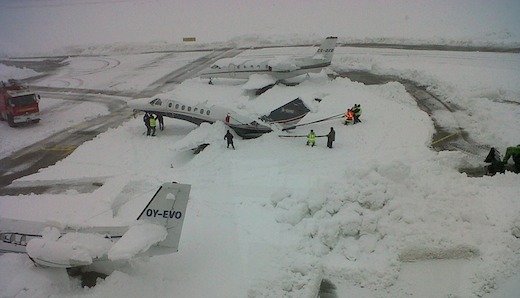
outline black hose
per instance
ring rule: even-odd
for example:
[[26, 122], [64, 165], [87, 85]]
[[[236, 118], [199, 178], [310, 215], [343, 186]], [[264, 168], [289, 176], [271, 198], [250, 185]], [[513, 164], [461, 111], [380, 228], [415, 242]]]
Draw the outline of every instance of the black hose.
[[336, 115], [332, 116], [322, 119], [314, 121], [307, 123], [295, 125], [287, 128], [282, 129], [282, 131], [285, 131], [295, 129], [296, 127], [303, 126], [316, 123], [330, 120], [338, 118], [342, 118], [344, 114], [343, 113]]

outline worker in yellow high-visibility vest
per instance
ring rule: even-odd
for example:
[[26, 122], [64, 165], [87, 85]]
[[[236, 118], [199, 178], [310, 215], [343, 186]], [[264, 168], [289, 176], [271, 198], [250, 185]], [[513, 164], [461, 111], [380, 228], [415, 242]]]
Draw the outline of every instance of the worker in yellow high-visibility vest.
[[307, 139], [307, 143], [306, 145], [316, 146], [315, 145], [316, 135], [312, 129], [308, 135], [307, 134], [308, 141]]
[[155, 136], [156, 128], [156, 117], [155, 117], [152, 115], [149, 120], [150, 122], [151, 136]]

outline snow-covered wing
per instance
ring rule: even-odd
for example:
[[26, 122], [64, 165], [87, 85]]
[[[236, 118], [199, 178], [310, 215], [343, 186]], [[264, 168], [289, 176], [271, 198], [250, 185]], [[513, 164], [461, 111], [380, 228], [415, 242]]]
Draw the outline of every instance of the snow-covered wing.
[[243, 90], [256, 90], [276, 83], [277, 79], [274, 77], [268, 74], [253, 74], [249, 76], [249, 79], [242, 87]]
[[218, 121], [212, 124], [207, 123], [203, 123], [197, 128], [193, 130], [187, 135], [182, 139], [174, 144], [172, 148], [174, 151], [179, 152], [187, 151], [196, 148], [200, 145], [205, 144], [210, 144], [223, 141], [223, 138], [226, 132], [226, 127], [223, 122]]

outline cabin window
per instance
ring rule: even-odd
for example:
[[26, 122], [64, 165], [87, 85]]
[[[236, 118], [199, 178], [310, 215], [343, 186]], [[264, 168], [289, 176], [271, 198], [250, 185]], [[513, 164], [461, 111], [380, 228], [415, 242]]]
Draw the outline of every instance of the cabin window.
[[254, 66], [252, 65], [249, 67], [254, 68]]
[[206, 112], [206, 115], [210, 116], [208, 115], [210, 115], [210, 111], [208, 109]]
[[189, 107], [188, 106], [187, 111], [191, 111], [191, 107]]
[[175, 107], [175, 109], [179, 109], [179, 104], [176, 104]]
[[201, 109], [200, 112], [200, 114], [204, 114], [204, 109]]
[[260, 69], [260, 65], [257, 65], [257, 68]]
[[237, 69], [240, 69], [240, 65], [239, 66], [238, 64]]
[[173, 104], [171, 103], [169, 103], [168, 106], [170, 108], [172, 108]]
[[197, 112], [198, 108], [195, 107], [193, 111], [196, 112]]
[[185, 110], [185, 105], [182, 105], [181, 110]]
[[3, 242], [12, 243], [12, 242], [14, 239], [14, 234], [3, 234], [2, 240]]

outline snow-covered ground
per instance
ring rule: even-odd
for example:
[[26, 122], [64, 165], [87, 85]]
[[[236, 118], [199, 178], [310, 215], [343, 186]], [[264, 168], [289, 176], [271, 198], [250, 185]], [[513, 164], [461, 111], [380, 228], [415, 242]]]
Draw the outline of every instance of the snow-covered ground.
[[[471, 178], [457, 171], [464, 159], [481, 160], [486, 156], [468, 157], [464, 152], [436, 152], [429, 148], [434, 131], [432, 121], [427, 114], [421, 111], [402, 85], [396, 82], [378, 86], [368, 86], [340, 78], [332, 81], [322, 72], [293, 87], [277, 86], [258, 97], [252, 97], [242, 89], [242, 84], [229, 80], [216, 80], [214, 86], [198, 78], [187, 80], [170, 92], [176, 98], [193, 102], [206, 101], [235, 108], [243, 113], [261, 115], [297, 97], [302, 98], [312, 112], [303, 119], [303, 123], [341, 113], [356, 103], [363, 107], [362, 124], [347, 127], [337, 120], [305, 126], [289, 133], [276, 131], [256, 139], [235, 141], [236, 150], [227, 149], [223, 138], [226, 128], [223, 122], [199, 127], [177, 120], [165, 119], [166, 129], [153, 138], [144, 136], [142, 118], [132, 119], [80, 146], [66, 159], [33, 175], [19, 179], [25, 182], [103, 177], [104, 185], [91, 193], [80, 193], [71, 189], [62, 194], [0, 196], [0, 216], [81, 225], [126, 223], [135, 218], [160, 184], [166, 181], [176, 181], [193, 185], [178, 253], [137, 260], [118, 268], [93, 288], [82, 288], [78, 280], [69, 278], [64, 270], [37, 268], [25, 255], [5, 254], [0, 257], [0, 296], [10, 297], [314, 297], [322, 279], [332, 281], [339, 297], [516, 297], [520, 264], [520, 240], [512, 234], [520, 228], [520, 176], [512, 173], [491, 177]], [[446, 100], [462, 108], [454, 115], [458, 125], [482, 144], [495, 146], [503, 152], [506, 147], [520, 143], [520, 55], [513, 54], [337, 48], [332, 68], [343, 70], [367, 70], [381, 74], [395, 74], [425, 85]], [[149, 60], [159, 59], [155, 53], [124, 60], [124, 64], [104, 68], [95, 75], [78, 71], [97, 57], [71, 57], [68, 66], [37, 83], [45, 86], [61, 79], [81, 79], [81, 88], [111, 89], [115, 85], [122, 91], [139, 91], [155, 80], [148, 77], [154, 66]], [[32, 131], [42, 128], [61, 129], [49, 113], [37, 126], [14, 130], [2, 122], [1, 143], [3, 155], [29, 144], [15, 141], [35, 138]], [[279, 135], [304, 135], [312, 128], [320, 135], [326, 134], [332, 126], [337, 131], [333, 150], [325, 147], [325, 138], [319, 138], [315, 148], [305, 146], [305, 138], [280, 138]], [[246, 50], [240, 57], [302, 55], [315, 50], [310, 47]], [[183, 150], [187, 141], [209, 135], [216, 140], [199, 155]], [[102, 108], [87, 103], [88, 109], [75, 106], [66, 113], [78, 120], [105, 112]], [[51, 108], [56, 102], [43, 98], [42, 106]], [[150, 66], [146, 71], [139, 71], [145, 64]], [[159, 73], [164, 70], [156, 64]]]

